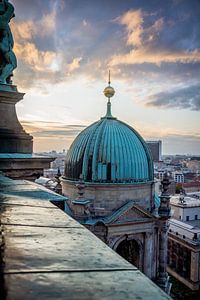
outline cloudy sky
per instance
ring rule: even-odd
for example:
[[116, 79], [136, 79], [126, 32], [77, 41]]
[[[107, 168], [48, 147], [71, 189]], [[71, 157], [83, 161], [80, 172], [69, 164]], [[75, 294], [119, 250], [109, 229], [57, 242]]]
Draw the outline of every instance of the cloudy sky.
[[84, 127], [97, 120], [105, 114], [106, 100], [102, 92], [106, 85], [109, 68], [112, 75], [112, 86], [116, 89], [116, 94], [112, 101], [112, 111], [116, 117], [130, 124], [146, 139], [163, 139], [163, 154], [176, 153], [186, 153], [199, 154], [200, 144], [200, 80], [200, 21], [200, 0], [119, 0], [11, 0], [15, 7], [16, 18], [11, 21], [11, 25], [15, 41], [15, 50], [18, 60], [18, 67], [15, 72], [14, 81], [20, 91], [27, 93], [23, 100], [17, 106], [18, 117], [28, 132], [34, 136], [34, 151], [58, 150], [67, 149], [75, 137]]

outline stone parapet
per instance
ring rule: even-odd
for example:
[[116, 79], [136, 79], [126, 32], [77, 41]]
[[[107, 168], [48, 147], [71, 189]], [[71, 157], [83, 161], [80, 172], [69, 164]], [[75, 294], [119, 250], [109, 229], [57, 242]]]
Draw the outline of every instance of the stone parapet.
[[[98, 300], [102, 299], [107, 300], [127, 300], [137, 299], [146, 300], [155, 299], [159, 300], [170, 299], [166, 294], [132, 265], [123, 259], [108, 247], [90, 232], [55, 206], [43, 199], [42, 193], [40, 198], [37, 193], [34, 197], [34, 191], [29, 198], [21, 191], [21, 195], [8, 195], [9, 188], [12, 189], [12, 184], [11, 180], [2, 180], [0, 183], [7, 189], [5, 193], [0, 187], [0, 218], [2, 242], [2, 260], [4, 263], [1, 269], [0, 276], [3, 299], [12, 300], [24, 299], [28, 300], [43, 299], [88, 300], [93, 299]], [[19, 181], [19, 191], [21, 182]], [[13, 184], [17, 184], [15, 180]]]
[[13, 153], [0, 153], [0, 171], [1, 171], [7, 176], [8, 176], [13, 179], [25, 179], [33, 181], [39, 177], [43, 175], [44, 169], [48, 169], [50, 167], [50, 163], [55, 159], [51, 157], [42, 156], [38, 156], [33, 154]]

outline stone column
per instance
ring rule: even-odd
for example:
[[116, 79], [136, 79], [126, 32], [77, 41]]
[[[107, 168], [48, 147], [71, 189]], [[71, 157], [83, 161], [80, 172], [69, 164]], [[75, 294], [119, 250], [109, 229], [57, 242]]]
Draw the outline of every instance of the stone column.
[[173, 262], [172, 261], [172, 244], [169, 240], [168, 245], [169, 258], [168, 256], [169, 262], [169, 267], [171, 267]]
[[152, 278], [152, 261], [153, 257], [152, 240], [152, 233], [148, 233], [148, 231], [145, 235], [145, 240], [144, 259], [144, 274], [150, 278]]
[[167, 266], [167, 249], [168, 233], [167, 235], [168, 228], [168, 224], [165, 223], [167, 222], [163, 222], [163, 223], [160, 230], [159, 237], [159, 280], [158, 278], [159, 286], [161, 287], [165, 290], [166, 283], [168, 279], [168, 274], [166, 270]]
[[170, 291], [171, 286], [169, 283], [169, 277], [167, 271], [166, 272], [167, 266], [167, 258], [168, 236], [168, 220], [170, 217], [170, 196], [168, 192], [168, 188], [171, 183], [167, 174], [168, 173], [166, 173], [161, 183], [162, 183], [162, 192], [160, 198], [160, 206], [158, 210], [159, 218], [159, 223], [158, 221], [159, 227], [159, 260], [158, 277], [157, 282], [160, 287], [167, 293], [171, 292]]

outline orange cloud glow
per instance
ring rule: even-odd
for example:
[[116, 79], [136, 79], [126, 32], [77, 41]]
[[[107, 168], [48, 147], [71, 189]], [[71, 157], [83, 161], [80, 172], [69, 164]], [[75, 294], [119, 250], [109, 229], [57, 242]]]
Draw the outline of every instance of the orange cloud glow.
[[51, 66], [51, 65], [56, 58], [56, 53], [51, 51], [40, 51], [37, 49], [35, 44], [31, 43], [26, 43], [26, 44], [22, 46], [21, 44], [16, 43], [14, 49], [15, 52], [18, 58], [22, 60], [26, 63], [30, 65], [32, 69], [34, 69], [37, 71], [47, 71]]
[[168, 50], [164, 51], [164, 50], [155, 49], [151, 47], [151, 42], [159, 38], [159, 34], [164, 24], [163, 18], [160, 18], [153, 23], [150, 27], [146, 28], [143, 27], [144, 18], [147, 14], [139, 10], [130, 10], [123, 15], [119, 18], [117, 20], [119, 23], [126, 26], [126, 36], [127, 44], [134, 47], [127, 53], [123, 54], [113, 55], [110, 61], [109, 66], [113, 67], [124, 64], [124, 65], [135, 64], [151, 63], [159, 65], [163, 62], [176, 62], [187, 63], [191, 62], [194, 63], [200, 61], [200, 50], [172, 52]]
[[127, 27], [128, 35], [127, 40], [127, 44], [130, 45], [140, 46], [142, 43], [142, 36], [141, 36], [143, 32], [142, 23], [143, 25], [143, 15], [141, 10], [137, 10], [135, 11], [131, 10], [126, 13], [121, 17], [119, 19], [120, 24], [124, 25]]
[[114, 55], [111, 60], [110, 65], [111, 66], [116, 66], [122, 64], [136, 64], [149, 63], [153, 63], [158, 65], [163, 62], [179, 62], [186, 63], [193, 62], [191, 63], [200, 62], [200, 51], [196, 50], [189, 52], [186, 51], [174, 53], [168, 52], [159, 52], [157, 53], [148, 51], [148, 50], [141, 48], [138, 49], [134, 49], [129, 52], [130, 53], [119, 55]]

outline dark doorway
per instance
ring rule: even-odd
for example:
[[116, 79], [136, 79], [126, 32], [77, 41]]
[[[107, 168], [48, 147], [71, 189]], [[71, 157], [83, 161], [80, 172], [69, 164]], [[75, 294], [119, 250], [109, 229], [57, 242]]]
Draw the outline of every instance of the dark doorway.
[[116, 250], [117, 253], [124, 258], [129, 262], [134, 265], [139, 269], [140, 269], [140, 248], [137, 242], [138, 241], [132, 240], [123, 240], [118, 246]]

